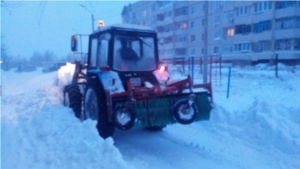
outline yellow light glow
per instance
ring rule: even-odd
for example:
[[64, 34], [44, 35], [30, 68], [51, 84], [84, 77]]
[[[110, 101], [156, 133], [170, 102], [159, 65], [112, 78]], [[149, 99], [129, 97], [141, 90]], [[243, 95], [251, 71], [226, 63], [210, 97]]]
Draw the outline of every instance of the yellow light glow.
[[99, 29], [100, 27], [104, 27], [105, 26], [104, 21], [100, 20], [99, 19], [98, 24]]

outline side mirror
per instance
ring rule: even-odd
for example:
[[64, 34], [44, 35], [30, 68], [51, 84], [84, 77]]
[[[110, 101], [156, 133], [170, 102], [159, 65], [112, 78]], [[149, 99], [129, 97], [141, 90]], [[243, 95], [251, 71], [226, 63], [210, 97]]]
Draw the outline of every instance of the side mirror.
[[77, 50], [78, 44], [78, 40], [77, 36], [73, 35], [71, 38], [71, 51], [76, 52]]

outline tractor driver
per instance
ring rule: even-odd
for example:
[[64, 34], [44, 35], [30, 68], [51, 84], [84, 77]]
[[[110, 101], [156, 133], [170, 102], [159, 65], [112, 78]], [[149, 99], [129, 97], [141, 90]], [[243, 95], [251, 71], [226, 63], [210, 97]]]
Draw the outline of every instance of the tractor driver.
[[121, 58], [127, 61], [134, 61], [138, 60], [139, 57], [138, 56], [134, 50], [129, 46], [128, 45], [128, 41], [125, 39], [120, 39], [121, 45], [121, 49], [120, 47], [119, 52], [121, 56]]
[[120, 48], [118, 50], [118, 54], [116, 58], [117, 62], [117, 67], [122, 70], [130, 70], [137, 65], [137, 61], [139, 60], [139, 57], [136, 52], [132, 49], [131, 45], [129, 45], [130, 41], [127, 38], [123, 37], [119, 39]]

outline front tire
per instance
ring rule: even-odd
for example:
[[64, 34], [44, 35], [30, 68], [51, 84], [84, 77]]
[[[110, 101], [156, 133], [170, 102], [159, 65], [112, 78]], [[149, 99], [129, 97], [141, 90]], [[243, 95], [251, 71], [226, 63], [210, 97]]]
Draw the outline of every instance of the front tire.
[[86, 87], [85, 98], [84, 102], [85, 106], [84, 113], [86, 119], [88, 119], [97, 120], [97, 124], [96, 127], [98, 131], [100, 136], [105, 139], [113, 135], [114, 131], [114, 125], [110, 122], [108, 120], [107, 108], [106, 103], [106, 98], [104, 94], [104, 92], [99, 83], [94, 82]]
[[197, 111], [196, 107], [194, 103], [190, 104], [188, 100], [184, 99], [177, 101], [174, 107], [173, 111], [173, 115], [177, 122], [181, 123], [182, 124], [189, 124], [193, 122], [194, 122], [197, 117]]
[[112, 117], [113, 125], [114, 123], [115, 127], [121, 130], [127, 130], [131, 129], [134, 125], [136, 117], [135, 112], [134, 112], [132, 107], [128, 108], [128, 110], [126, 110], [124, 106], [118, 106], [120, 107], [116, 107], [113, 112]]

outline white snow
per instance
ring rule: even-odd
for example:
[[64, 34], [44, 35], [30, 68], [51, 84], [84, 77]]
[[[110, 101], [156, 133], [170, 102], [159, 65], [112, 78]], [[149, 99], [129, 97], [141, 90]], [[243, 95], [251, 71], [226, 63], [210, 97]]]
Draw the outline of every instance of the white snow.
[[231, 73], [230, 96], [226, 99], [228, 68], [223, 68], [221, 77], [212, 79], [215, 108], [211, 111], [211, 119], [187, 125], [176, 124], [168, 126], [161, 132], [152, 132], [142, 129], [134, 129], [127, 131], [116, 131], [113, 137], [105, 140], [99, 137], [95, 127], [96, 122], [89, 120], [82, 122], [75, 118], [71, 109], [62, 106], [59, 87], [55, 85], [56, 73], [43, 74], [39, 68], [37, 72], [18, 73], [11, 71], [2, 71], [1, 139], [1, 168], [5, 169], [44, 168], [56, 169], [71, 168], [101, 168], [105, 169], [120, 168], [137, 168], [150, 169], [154, 168], [175, 169], [190, 168], [221, 169], [251, 169], [255, 168], [272, 169], [300, 169], [300, 86], [300, 66], [279, 65], [278, 79], [275, 76], [274, 67], [261, 64], [254, 67], [233, 67]]

